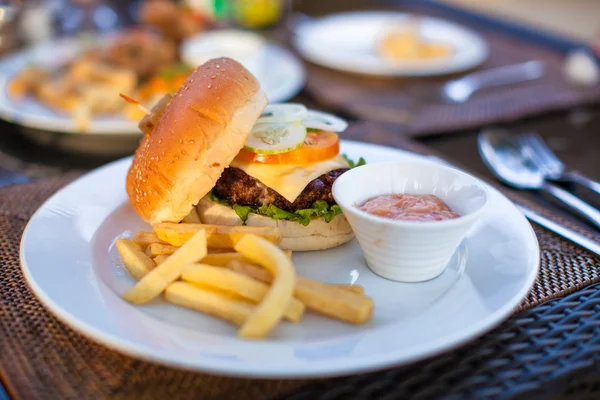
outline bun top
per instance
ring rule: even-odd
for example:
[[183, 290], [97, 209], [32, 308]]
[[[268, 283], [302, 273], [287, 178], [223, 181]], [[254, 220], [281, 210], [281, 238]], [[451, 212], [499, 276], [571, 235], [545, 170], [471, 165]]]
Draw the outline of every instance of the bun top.
[[152, 131], [143, 138], [128, 173], [126, 187], [130, 202], [138, 214], [146, 221], [152, 223], [181, 221], [192, 209], [213, 187], [224, 170], [243, 147], [251, 130], [267, 103], [267, 99], [255, 77], [238, 62], [227, 58], [217, 58], [209, 61], [197, 68], [188, 78], [169, 103]]

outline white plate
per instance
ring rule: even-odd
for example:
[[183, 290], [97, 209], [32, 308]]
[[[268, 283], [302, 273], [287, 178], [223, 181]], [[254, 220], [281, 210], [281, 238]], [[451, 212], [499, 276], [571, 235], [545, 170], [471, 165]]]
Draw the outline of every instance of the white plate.
[[389, 61], [378, 56], [374, 50], [379, 36], [387, 26], [400, 26], [406, 22], [410, 14], [394, 12], [351, 12], [328, 16], [320, 19], [303, 21], [296, 29], [295, 44], [302, 56], [317, 64], [345, 71], [384, 76], [425, 76], [447, 74], [463, 71], [477, 66], [487, 58], [488, 48], [485, 40], [471, 30], [456, 24], [435, 18], [422, 17], [421, 34], [427, 39], [445, 42], [453, 47], [454, 51], [451, 57], [429, 60], [420, 60], [399, 62]]
[[278, 103], [286, 101], [293, 97], [304, 87], [305, 81], [305, 70], [301, 61], [288, 50], [274, 44], [270, 42], [266, 47], [266, 52], [264, 64], [268, 66], [264, 71], [256, 74], [256, 77], [259, 81], [263, 90], [267, 95], [269, 103]]
[[[138, 230], [151, 228], [138, 218], [130, 206], [124, 189], [126, 172], [131, 160], [124, 159], [105, 166], [79, 179], [57, 193], [38, 210], [29, 223], [22, 238], [21, 253], [22, 268], [32, 289], [49, 310], [79, 332], [114, 349], [136, 357], [182, 368], [236, 376], [273, 377], [318, 377], [356, 373], [414, 361], [452, 348], [484, 333], [507, 318], [528, 292], [537, 274], [539, 259], [538, 245], [531, 226], [513, 204], [491, 187], [489, 212], [467, 237], [447, 269], [440, 277], [424, 283], [410, 284], [388, 281], [373, 274], [366, 266], [359, 247], [354, 240], [340, 247], [326, 251], [294, 254], [293, 258], [299, 274], [328, 282], [361, 284], [376, 303], [372, 321], [363, 326], [353, 326], [308, 313], [299, 325], [283, 323], [275, 329], [270, 339], [262, 341], [243, 341], [238, 339], [234, 327], [216, 319], [167, 304], [160, 300], [140, 308], [125, 302], [118, 296], [135, 283], [122, 266], [112, 244], [118, 235], [130, 235]], [[369, 162], [413, 159], [417, 156], [395, 149], [355, 142], [343, 142], [342, 151], [355, 158], [362, 156]]]
[[[84, 46], [84, 42], [72, 39], [66, 39], [48, 42], [31, 49], [22, 51], [9, 56], [0, 61], [0, 118], [29, 128], [66, 133], [80, 133], [81, 129], [69, 115], [64, 113], [58, 113], [31, 98], [16, 102], [9, 94], [7, 88], [11, 78], [30, 62], [50, 67], [56, 67], [75, 57]], [[261, 73], [257, 78], [271, 103], [282, 102], [287, 100], [297, 94], [304, 87], [305, 77], [304, 68], [300, 60], [290, 52], [274, 44], [269, 44], [266, 49], [266, 65], [275, 66], [271, 70]], [[120, 115], [95, 117], [86, 129], [84, 134], [141, 136], [136, 122]]]

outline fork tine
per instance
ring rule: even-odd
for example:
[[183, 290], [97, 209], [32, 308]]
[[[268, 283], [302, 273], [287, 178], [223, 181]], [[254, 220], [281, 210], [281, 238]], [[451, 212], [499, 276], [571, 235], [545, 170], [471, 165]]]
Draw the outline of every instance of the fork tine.
[[538, 168], [539, 168], [543, 175], [549, 175], [550, 171], [538, 152], [531, 142], [531, 138], [526, 135], [519, 135], [518, 137], [524, 156]]
[[550, 175], [558, 176], [564, 172], [565, 166], [552, 151], [543, 140], [537, 133], [529, 133], [524, 136], [529, 144], [538, 155], [540, 159], [540, 161], [544, 164]]

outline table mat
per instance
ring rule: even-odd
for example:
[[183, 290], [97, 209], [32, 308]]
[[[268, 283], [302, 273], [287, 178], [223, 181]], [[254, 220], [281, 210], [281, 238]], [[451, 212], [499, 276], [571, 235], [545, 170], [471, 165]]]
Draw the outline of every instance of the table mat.
[[[20, 236], [30, 216], [47, 197], [71, 180], [73, 176], [0, 189], [0, 362], [0, 376], [12, 397], [22, 399], [74, 399], [87, 398], [126, 399], [130, 398], [171, 399], [199, 398], [206, 399], [262, 399], [284, 396], [306, 386], [310, 392], [314, 388], [309, 381], [279, 380], [256, 380], [228, 378], [177, 370], [130, 358], [89, 340], [63, 324], [46, 311], [28, 288], [20, 268], [18, 258]], [[542, 249], [542, 269], [534, 288], [519, 310], [531, 309], [536, 304], [559, 297], [598, 281], [597, 267], [600, 262], [598, 258], [540, 227], [534, 227]], [[350, 138], [367, 137], [372, 141], [415, 150], [419, 149], [398, 136], [390, 135], [388, 127], [380, 124], [361, 123], [352, 125], [347, 134]], [[385, 372], [364, 375], [376, 383], [381, 378], [381, 385], [388, 385], [390, 376], [398, 377], [395, 369]], [[333, 398], [346, 399], [339, 393], [347, 393], [347, 385]], [[326, 380], [315, 385], [331, 385], [338, 381]]]
[[[461, 104], [446, 104], [439, 100], [437, 93], [444, 82], [461, 75], [456, 74], [442, 77], [414, 78], [389, 78], [362, 76], [308, 64], [306, 92], [325, 107], [355, 118], [396, 123], [405, 135], [418, 136], [445, 133], [492, 124], [509, 122], [523, 118], [598, 102], [600, 98], [600, 85], [585, 89], [572, 86], [565, 79], [563, 73], [564, 55], [550, 48], [525, 41], [516, 36], [490, 29], [478, 24], [472, 27], [488, 41], [490, 52], [489, 58], [476, 70], [481, 70], [533, 60], [544, 61], [547, 70], [544, 76], [537, 80], [510, 86], [505, 86], [476, 93], [469, 101]], [[451, 19], [434, 8], [424, 5], [406, 4], [396, 10]], [[467, 26], [475, 24], [462, 20], [457, 22]]]

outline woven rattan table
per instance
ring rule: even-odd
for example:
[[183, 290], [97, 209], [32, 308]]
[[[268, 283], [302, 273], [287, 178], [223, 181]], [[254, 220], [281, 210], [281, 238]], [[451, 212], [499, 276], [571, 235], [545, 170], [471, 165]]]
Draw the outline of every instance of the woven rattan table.
[[[15, 126], [0, 122], [0, 186], [36, 180], [40, 183], [0, 188], [0, 380], [12, 398], [25, 399], [146, 399], [291, 399], [295, 400], [398, 399], [474, 399], [491, 398], [514, 399], [600, 399], [600, 283], [600, 259], [540, 227], [534, 227], [542, 248], [542, 271], [533, 290], [513, 316], [494, 330], [471, 343], [437, 357], [411, 365], [363, 375], [317, 381], [265, 381], [221, 378], [179, 371], [131, 359], [91, 342], [58, 321], [44, 309], [27, 288], [18, 264], [19, 235], [34, 210], [53, 192], [82, 172], [107, 162], [107, 158], [67, 156], [26, 142]], [[513, 131], [538, 130], [566, 164], [600, 180], [600, 108], [588, 106], [504, 124]], [[347, 135], [351, 138], [399, 147], [422, 153], [435, 153], [489, 180], [493, 179], [478, 157], [476, 146], [477, 129], [460, 130], [441, 136], [420, 137], [417, 143], [402, 138], [403, 128], [395, 124], [354, 122]], [[515, 193], [504, 189], [506, 194], [514, 200], [528, 205], [559, 222], [570, 226], [600, 242], [599, 233], [536, 193]], [[321, 108], [326, 108], [312, 92], [300, 94], [297, 100]], [[583, 198], [600, 206], [598, 199], [584, 191], [577, 191]], [[322, 9], [316, 2], [303, 1], [307, 8]], [[367, 2], [352, 0], [347, 4], [356, 7]]]
[[[46, 312], [27, 288], [18, 265], [18, 235], [37, 206], [50, 194], [79, 173], [75, 172], [62, 178], [0, 189], [0, 232], [4, 246], [0, 263], [2, 270], [0, 282], [0, 371], [3, 382], [15, 398], [132, 398], [287, 399], [335, 399], [536, 398], [568, 397], [593, 398], [600, 395], [600, 286], [593, 284], [599, 280], [599, 259], [555, 235], [537, 227], [536, 232], [542, 248], [542, 272], [535, 286], [517, 313], [497, 329], [468, 345], [433, 359], [409, 366], [358, 376], [311, 382], [285, 381], [256, 381], [213, 377], [170, 369], [131, 359], [91, 342], [62, 324]], [[348, 136], [427, 153], [436, 148], [475, 169], [483, 172], [474, 147], [475, 132], [440, 139], [430, 138], [426, 147], [394, 135], [393, 127], [383, 124], [359, 122], [352, 124]], [[573, 218], [562, 219], [555, 208], [539, 206], [539, 199], [506, 191], [508, 195], [596, 239], [598, 235]], [[518, 124], [523, 127], [538, 127], [547, 138], [562, 131], [551, 128], [574, 129], [563, 114]], [[600, 123], [599, 113], [595, 113], [586, 126], [593, 131]], [[588, 130], [579, 128], [573, 138], [567, 137], [568, 144], [579, 135], [589, 136]], [[583, 159], [593, 150], [588, 146], [577, 156]], [[593, 173], [594, 163], [583, 171]], [[570, 153], [560, 153], [568, 159]]]

